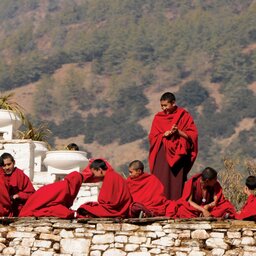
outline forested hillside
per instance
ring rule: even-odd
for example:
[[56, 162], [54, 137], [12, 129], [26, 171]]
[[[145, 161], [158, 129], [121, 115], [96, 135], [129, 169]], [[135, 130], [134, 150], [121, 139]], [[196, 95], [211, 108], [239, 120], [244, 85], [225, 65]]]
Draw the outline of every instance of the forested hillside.
[[1, 94], [12, 89], [35, 123], [47, 122], [52, 132], [51, 144], [53, 148], [59, 148], [67, 142], [75, 142], [94, 156], [107, 157], [118, 169], [124, 171], [123, 166], [135, 158], [146, 161], [148, 148], [147, 136], [154, 113], [160, 110], [159, 97], [164, 91], [171, 91], [176, 94], [177, 104], [188, 109], [196, 121], [199, 131], [199, 155], [194, 170], [198, 170], [205, 165], [219, 167], [224, 157], [252, 159], [256, 156], [256, 1], [250, 0], [157, 0], [105, 0], [0, 0], [0, 88]]

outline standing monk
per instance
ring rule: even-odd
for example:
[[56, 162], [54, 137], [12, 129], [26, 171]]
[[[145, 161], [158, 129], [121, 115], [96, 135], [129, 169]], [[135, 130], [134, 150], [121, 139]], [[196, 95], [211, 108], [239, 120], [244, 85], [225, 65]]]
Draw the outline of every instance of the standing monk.
[[198, 133], [197, 128], [190, 114], [183, 108], [176, 106], [174, 93], [166, 92], [161, 96], [160, 101], [162, 111], [157, 113], [154, 118], [152, 124], [149, 136], [150, 149], [149, 154], [149, 164], [151, 172], [160, 180], [164, 187], [164, 192], [167, 198], [167, 199], [176, 200], [181, 197], [184, 184], [187, 179], [187, 175], [191, 168], [197, 156], [198, 150]]
[[14, 217], [18, 216], [21, 209], [31, 194], [32, 195], [35, 191], [35, 190], [28, 176], [21, 170], [16, 167], [15, 166], [15, 161], [12, 155], [8, 153], [4, 153], [0, 156], [3, 160], [3, 171], [5, 183], [6, 183], [9, 191], [9, 195], [12, 202], [11, 205], [11, 210], [9, 215], [10, 217]]
[[100, 190], [98, 198], [98, 202], [88, 202], [80, 206], [77, 211], [77, 218], [90, 217], [127, 217], [129, 213], [129, 207], [132, 202], [132, 199], [126, 182], [124, 178], [119, 174], [113, 170], [109, 163], [102, 159], [95, 159], [90, 162], [88, 167], [82, 172], [84, 179], [94, 179], [99, 181], [99, 179], [103, 181], [102, 186]]

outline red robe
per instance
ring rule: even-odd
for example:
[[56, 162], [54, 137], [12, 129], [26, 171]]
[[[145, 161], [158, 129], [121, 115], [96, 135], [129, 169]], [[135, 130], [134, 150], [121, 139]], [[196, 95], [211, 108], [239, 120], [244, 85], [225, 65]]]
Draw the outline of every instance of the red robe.
[[65, 176], [64, 180], [59, 181], [51, 184], [46, 185], [40, 188], [29, 198], [19, 214], [19, 217], [27, 217], [31, 216], [38, 217], [47, 217], [70, 218], [74, 218], [74, 211], [68, 208], [72, 206], [81, 186], [83, 179], [81, 173], [75, 171]]
[[21, 170], [16, 167], [15, 168], [11, 174], [5, 174], [4, 172], [4, 178], [7, 184], [8, 185], [10, 198], [14, 195], [18, 193], [19, 197], [18, 199], [12, 200], [12, 207], [9, 217], [14, 217], [18, 216], [20, 211], [27, 200], [35, 191], [35, 190], [28, 176]]
[[242, 208], [240, 212], [235, 214], [235, 219], [243, 220], [246, 219], [252, 220], [256, 221], [256, 196], [254, 195], [250, 195], [247, 199], [246, 203], [245, 204]]
[[[149, 164], [151, 172], [152, 173], [157, 176], [164, 186], [165, 190], [165, 194], [168, 199], [177, 200], [182, 194], [183, 185], [187, 178], [187, 174], [190, 170], [197, 156], [198, 150], [198, 131], [191, 115], [185, 110], [182, 108], [178, 107], [172, 114], [167, 114], [163, 111], [156, 114], [153, 120], [149, 136], [150, 149], [149, 152]], [[163, 137], [163, 135], [166, 131], [171, 129], [174, 124], [178, 125], [178, 129], [186, 133], [190, 140], [188, 140], [176, 134], [170, 137]], [[170, 171], [173, 174], [169, 174]], [[174, 193], [173, 190], [177, 190]]]
[[200, 181], [201, 181], [201, 174], [195, 175], [186, 182], [183, 193], [182, 198], [178, 200], [177, 205], [178, 203], [178, 210], [176, 216], [178, 218], [186, 218], [201, 217], [202, 212], [194, 208], [188, 201], [189, 198], [192, 193], [192, 201], [201, 206], [203, 206], [210, 203], [214, 201], [214, 196], [217, 196], [217, 200], [216, 204], [213, 208], [209, 209], [209, 211], [212, 217], [226, 217], [233, 218], [235, 214], [235, 209], [233, 205], [227, 200], [225, 198], [222, 192], [222, 189], [218, 181], [213, 188], [209, 188], [208, 192], [205, 199], [207, 201], [203, 202], [203, 198], [202, 193]]
[[11, 202], [8, 190], [8, 185], [5, 183], [3, 170], [1, 170], [0, 173], [0, 217], [5, 217], [9, 216], [11, 209]]
[[[107, 164], [108, 168], [106, 172], [98, 198], [98, 202], [88, 202], [80, 206], [77, 211], [78, 215], [77, 216], [78, 218], [89, 217], [87, 216], [94, 217], [124, 217], [128, 216], [129, 211], [129, 207], [132, 202], [132, 199], [126, 182], [123, 177], [113, 170], [111, 166], [104, 160]], [[89, 172], [87, 167], [83, 172], [84, 175]]]
[[[129, 176], [127, 179], [127, 183], [133, 200], [133, 202], [139, 203], [143, 205], [150, 211], [152, 216], [165, 216], [166, 214], [166, 210], [170, 203], [175, 203], [169, 200], [167, 200], [164, 194], [164, 191], [163, 186], [159, 180], [153, 175], [146, 173], [144, 173], [139, 176], [133, 179], [132, 180]], [[170, 216], [170, 213], [168, 213], [168, 216]]]

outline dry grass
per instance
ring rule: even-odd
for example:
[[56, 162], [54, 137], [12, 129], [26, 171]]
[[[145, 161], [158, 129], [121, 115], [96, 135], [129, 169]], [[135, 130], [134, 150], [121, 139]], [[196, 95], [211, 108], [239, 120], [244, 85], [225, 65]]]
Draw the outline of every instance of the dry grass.
[[250, 175], [256, 175], [256, 162], [249, 160], [242, 161], [238, 159], [224, 159], [224, 166], [225, 168], [219, 172], [218, 176], [220, 181], [226, 198], [230, 200], [238, 210], [242, 207], [246, 200], [247, 196], [243, 193], [243, 189], [245, 185], [245, 179]]

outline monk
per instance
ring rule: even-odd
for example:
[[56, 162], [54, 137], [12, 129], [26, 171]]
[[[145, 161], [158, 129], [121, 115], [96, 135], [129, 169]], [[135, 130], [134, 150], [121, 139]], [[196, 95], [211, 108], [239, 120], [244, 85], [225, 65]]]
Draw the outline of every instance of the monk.
[[174, 94], [167, 92], [161, 96], [160, 101], [162, 111], [157, 113], [154, 117], [149, 135], [149, 142], [150, 146], [149, 155], [149, 165], [151, 173], [157, 177], [164, 186], [164, 193], [167, 199], [176, 200], [181, 197], [184, 184], [187, 179], [187, 175], [191, 168], [197, 156], [198, 150], [198, 131], [191, 115], [184, 109], [176, 105], [176, 100]]
[[15, 161], [12, 155], [8, 153], [3, 153], [1, 156], [2, 160], [3, 158], [3, 163], [2, 170], [5, 182], [7, 184], [9, 192], [9, 196], [11, 200], [11, 209], [9, 215], [10, 217], [14, 217], [18, 216], [20, 211], [27, 200], [35, 191], [35, 190], [28, 176], [21, 170], [16, 167], [15, 166]]
[[[8, 186], [5, 181], [4, 177], [4, 173], [2, 169], [0, 172], [0, 217], [8, 217], [10, 213], [11, 209], [11, 202], [9, 194], [9, 190]], [[0, 166], [3, 166], [3, 161], [1, 157], [0, 158]]]
[[[144, 166], [142, 162], [138, 160], [133, 160], [129, 165], [129, 176], [127, 179], [127, 183], [134, 203], [137, 203], [142, 204], [148, 211], [145, 212], [146, 217], [163, 216], [167, 216], [171, 217], [175, 215], [176, 205], [175, 201], [167, 200], [164, 194], [163, 186], [159, 180], [153, 175], [144, 172]], [[131, 212], [137, 212], [133, 210], [134, 204], [132, 204], [131, 208]], [[137, 215], [132, 217], [138, 217]]]
[[90, 177], [90, 173], [92, 173], [94, 178], [97, 178], [103, 181], [102, 186], [100, 190], [98, 198], [98, 202], [88, 202], [80, 206], [77, 210], [77, 218], [92, 217], [127, 217], [129, 212], [129, 207], [132, 201], [132, 199], [128, 189], [128, 187], [124, 178], [116, 172], [113, 169], [107, 161], [102, 159], [93, 159], [89, 164], [89, 169], [88, 167], [83, 171], [83, 175]]
[[56, 217], [65, 219], [69, 219], [74, 218], [75, 211], [70, 209], [78, 193], [80, 188], [83, 181], [83, 177], [82, 174], [76, 171], [74, 171], [69, 174], [65, 176], [64, 180], [58, 181], [54, 183], [46, 185], [40, 188], [29, 198], [19, 214], [19, 217]]
[[256, 176], [249, 176], [246, 180], [245, 186], [244, 188], [244, 192], [248, 197], [246, 202], [240, 211], [236, 213], [235, 218], [241, 220], [251, 220], [256, 221], [256, 197], [255, 193], [256, 189]]
[[233, 205], [227, 200], [225, 198], [222, 192], [221, 184], [217, 180], [217, 171], [210, 167], [206, 167], [202, 173], [195, 175], [186, 182], [183, 193], [182, 198], [178, 200], [178, 210], [176, 216], [178, 218], [208, 217], [212, 217], [233, 218], [235, 214], [235, 209]]

